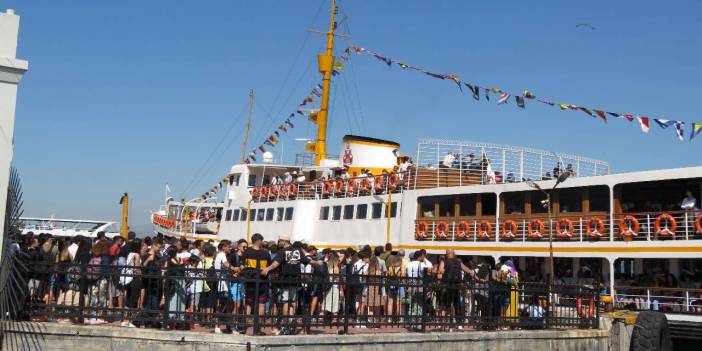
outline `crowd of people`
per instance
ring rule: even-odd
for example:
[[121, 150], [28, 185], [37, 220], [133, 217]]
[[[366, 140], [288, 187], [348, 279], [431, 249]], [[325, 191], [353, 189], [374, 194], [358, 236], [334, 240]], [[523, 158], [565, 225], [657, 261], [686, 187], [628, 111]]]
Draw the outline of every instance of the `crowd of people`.
[[[365, 328], [427, 316], [447, 319], [446, 327], [462, 328], [464, 318], [471, 313], [487, 317], [544, 317], [544, 301], [521, 302], [516, 287], [519, 282], [519, 272], [511, 259], [493, 264], [491, 258], [472, 260], [459, 257], [451, 250], [430, 259], [423, 249], [408, 255], [402, 249], [394, 250], [390, 244], [373, 248], [367, 245], [343, 250], [324, 250], [280, 236], [277, 241], [265, 241], [262, 235], [254, 234], [249, 242], [244, 239], [234, 242], [223, 240], [218, 242], [157, 237], [140, 239], [131, 231], [126, 238], [107, 238], [101, 232], [94, 241], [87, 237], [55, 238], [47, 234], [27, 235], [11, 243], [11, 250], [22, 252], [30, 268], [27, 277], [28, 299], [44, 306], [66, 305], [75, 306], [80, 304], [93, 311], [84, 323], [97, 324], [115, 321], [106, 311], [122, 310], [120, 326], [128, 327], [190, 328], [188, 313], [201, 316], [194, 323], [215, 333], [244, 332], [236, 329], [242, 324], [226, 322], [227, 318], [212, 318], [207, 316], [277, 316], [278, 322], [272, 332], [278, 334], [291, 334], [296, 330], [281, 322], [301, 316], [320, 317], [351, 316], [351, 326]], [[169, 324], [163, 325], [157, 316], [168, 314]], [[472, 289], [459, 288], [470, 284]], [[430, 289], [426, 281], [434, 282]], [[300, 332], [309, 332], [304, 326]]]

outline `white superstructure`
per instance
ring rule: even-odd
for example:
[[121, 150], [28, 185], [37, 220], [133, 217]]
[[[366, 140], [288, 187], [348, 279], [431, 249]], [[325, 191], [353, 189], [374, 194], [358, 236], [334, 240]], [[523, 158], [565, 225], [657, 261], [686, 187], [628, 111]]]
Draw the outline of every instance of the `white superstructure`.
[[30, 217], [21, 217], [22, 224], [21, 233], [24, 235], [31, 233], [36, 235], [43, 234], [49, 234], [55, 237], [67, 237], [82, 236], [91, 238], [95, 238], [99, 232], [105, 232], [106, 236], [110, 238], [115, 236], [119, 236], [119, 232], [115, 231], [116, 227], [115, 222], [109, 221], [89, 220], [65, 219]]

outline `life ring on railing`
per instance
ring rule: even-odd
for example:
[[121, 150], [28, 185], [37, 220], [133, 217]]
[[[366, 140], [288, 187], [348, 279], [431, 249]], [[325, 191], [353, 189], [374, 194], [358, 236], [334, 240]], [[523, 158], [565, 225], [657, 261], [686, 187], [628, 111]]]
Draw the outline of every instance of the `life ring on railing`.
[[388, 187], [390, 190], [394, 190], [397, 188], [399, 181], [399, 177], [396, 173], [392, 173], [388, 179]]
[[477, 231], [477, 235], [482, 238], [489, 238], [491, 235], [492, 230], [492, 226], [491, 223], [486, 220], [482, 220], [479, 224], [476, 231]]
[[260, 193], [261, 197], [266, 198], [268, 197], [268, 187], [264, 186], [262, 188], [261, 186]]
[[258, 187], [253, 187], [255, 188], [252, 188], [251, 194], [253, 198], [255, 198], [259, 197], [260, 191]]
[[456, 224], [455, 230], [457, 238], [465, 238], [468, 236], [469, 230], [470, 227], [468, 222], [466, 221], [461, 221]]
[[697, 233], [698, 233], [702, 234], [702, 214], [699, 214], [695, 222], [695, 226]]
[[271, 185], [269, 188], [269, 196], [274, 198], [277, 197], [278, 191], [279, 193], [279, 189], [278, 185]]
[[508, 239], [512, 239], [516, 236], [515, 232], [517, 232], [518, 228], [516, 223], [512, 220], [506, 220], [502, 225], [502, 234], [504, 238]]
[[436, 238], [442, 239], [446, 239], [449, 228], [448, 224], [444, 221], [440, 221], [435, 227], [434, 234]]
[[[541, 220], [535, 219], [529, 223], [528, 230], [528, 235], [532, 238], [541, 238], [543, 237], [544, 229], [544, 224]], [[535, 231], [535, 227], [536, 225], [537, 229]]]
[[348, 180], [346, 184], [346, 192], [351, 194], [355, 193], [356, 187], [356, 180], [354, 179], [350, 179], [352, 180]]
[[[669, 214], [665, 213], [658, 216], [655, 221], [654, 226], [656, 235], [670, 236], [675, 236], [675, 231], [677, 227], [677, 223], [673, 216]], [[665, 227], [661, 228], [661, 223], [665, 219], [666, 223]], [[670, 223], [670, 227], [668, 227], [667, 223]]]
[[584, 310], [583, 301], [583, 297], [578, 297], [576, 301], [576, 308], [578, 316], [582, 318], [592, 318], [594, 315], [595, 309], [595, 305], [594, 298], [590, 296], [588, 303], [587, 310]]
[[290, 183], [292, 184], [288, 184], [287, 189], [288, 196], [294, 196], [297, 194], [298, 186], [294, 183]]
[[574, 231], [573, 223], [571, 219], [565, 218], [563, 218], [558, 220], [557, 225], [557, 236], [560, 238], [567, 239], [572, 238], [572, 235]]
[[332, 181], [325, 181], [323, 185], [323, 189], [322, 190], [323, 194], [329, 194], [332, 192], [333, 188], [333, 186]]
[[374, 189], [377, 192], [381, 192], [384, 190], [385, 184], [385, 177], [381, 175], [376, 177], [375, 176]]
[[632, 238], [637, 236], [640, 229], [640, 223], [635, 217], [631, 215], [627, 215], [620, 220], [619, 227], [620, 235], [625, 238]]
[[366, 177], [365, 177], [361, 179], [360, 184], [360, 189], [362, 192], [366, 192], [370, 190], [371, 184], [370, 179]]
[[344, 189], [344, 183], [342, 180], [338, 180], [334, 182], [334, 191], [336, 194], [341, 193], [343, 193]]
[[420, 240], [426, 238], [426, 234], [428, 229], [428, 223], [425, 221], [421, 221], [417, 223], [416, 228], [415, 235], [416, 233], [416, 238]]
[[[603, 220], [598, 217], [590, 217], [586, 222], [586, 232], [590, 237], [594, 238], [598, 238], [603, 236], [606, 229]], [[594, 222], [594, 227], [593, 225]]]

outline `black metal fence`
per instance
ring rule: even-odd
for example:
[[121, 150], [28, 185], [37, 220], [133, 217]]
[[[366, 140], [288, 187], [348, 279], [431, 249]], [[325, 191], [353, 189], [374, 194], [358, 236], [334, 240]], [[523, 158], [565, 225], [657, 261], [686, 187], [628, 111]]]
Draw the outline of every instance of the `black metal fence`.
[[264, 277], [254, 270], [246, 270], [236, 275], [227, 270], [185, 268], [181, 266], [166, 268], [154, 268], [64, 264], [48, 266], [33, 265], [26, 272], [26, 305], [20, 318], [38, 321], [60, 321], [89, 324], [112, 323], [124, 326], [140, 326], [165, 329], [213, 328], [258, 334], [280, 332], [290, 334], [302, 331], [348, 333], [351, 328], [398, 328], [416, 331], [471, 329], [491, 330], [514, 329], [536, 329], [597, 328], [599, 293], [591, 288], [529, 283], [509, 284], [494, 282], [480, 282], [468, 278], [451, 281], [439, 280], [427, 275], [423, 278], [314, 273], [289, 276], [272, 275]]

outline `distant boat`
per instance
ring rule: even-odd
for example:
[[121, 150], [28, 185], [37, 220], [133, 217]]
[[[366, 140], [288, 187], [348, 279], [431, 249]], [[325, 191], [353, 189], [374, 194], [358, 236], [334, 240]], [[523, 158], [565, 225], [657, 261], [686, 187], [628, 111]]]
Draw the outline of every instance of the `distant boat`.
[[20, 217], [22, 224], [21, 231], [24, 236], [29, 233], [38, 234], [47, 233], [53, 236], [67, 236], [71, 237], [81, 235], [85, 237], [95, 238], [98, 232], [105, 232], [107, 237], [119, 236], [119, 232], [115, 231], [115, 222], [110, 221], [66, 219], [27, 217]]

